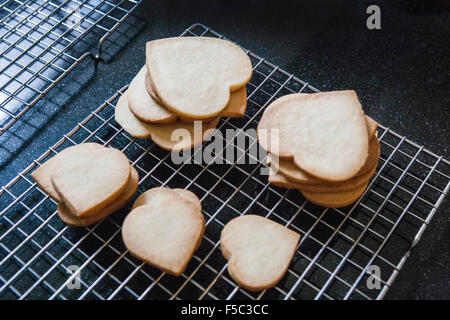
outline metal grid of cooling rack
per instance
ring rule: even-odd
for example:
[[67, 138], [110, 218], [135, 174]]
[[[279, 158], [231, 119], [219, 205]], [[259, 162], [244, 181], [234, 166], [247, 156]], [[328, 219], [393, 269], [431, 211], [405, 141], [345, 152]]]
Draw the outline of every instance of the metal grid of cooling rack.
[[[7, 0], [0, 5], [0, 135], [4, 133], [65, 76], [88, 56], [97, 60], [101, 58], [101, 53], [104, 42], [129, 17], [141, 0]], [[97, 51], [95, 55], [89, 51], [97, 45]]]
[[[380, 124], [378, 135], [381, 143], [381, 155], [377, 170], [363, 196], [354, 205], [339, 209], [326, 209], [307, 202], [298, 191], [278, 188], [268, 185], [267, 178], [259, 173], [265, 162], [254, 158], [248, 151], [257, 141], [248, 129], [254, 129], [265, 107], [276, 98], [291, 92], [317, 92], [315, 88], [251, 52], [247, 51], [253, 63], [254, 73], [248, 87], [248, 107], [246, 115], [240, 119], [221, 118], [218, 128], [223, 132], [227, 129], [236, 129], [235, 137], [243, 135], [249, 140], [246, 150], [238, 149], [231, 139], [226, 142], [236, 150], [236, 162], [230, 163], [219, 153], [214, 158], [223, 160], [223, 164], [196, 163], [176, 165], [169, 160], [170, 154], [154, 145], [151, 140], [133, 139], [114, 121], [114, 108], [118, 98], [127, 88], [121, 89], [8, 184], [0, 189], [0, 298], [5, 299], [246, 299], [381, 299], [385, 295], [450, 188], [450, 173], [449, 162]], [[58, 219], [54, 202], [38, 188], [29, 174], [54, 154], [71, 145], [92, 140], [122, 150], [140, 174], [139, 192], [161, 185], [177, 188], [189, 188], [201, 199], [206, 228], [201, 246], [195, 253], [185, 272], [179, 277], [170, 276], [130, 256], [121, 241], [120, 227], [130, 205], [95, 225], [85, 228], [69, 228]], [[301, 241], [287, 273], [275, 288], [255, 293], [239, 288], [226, 272], [227, 264], [220, 251], [219, 242], [221, 228], [232, 218], [248, 213], [265, 216], [301, 233]], [[224, 37], [199, 23], [187, 29], [182, 35]], [[369, 289], [366, 285], [370, 267], [375, 265], [380, 268], [380, 288]], [[77, 266], [80, 273], [80, 289], [68, 289], [71, 266]], [[207, 150], [209, 144], [205, 143], [202, 149]]]

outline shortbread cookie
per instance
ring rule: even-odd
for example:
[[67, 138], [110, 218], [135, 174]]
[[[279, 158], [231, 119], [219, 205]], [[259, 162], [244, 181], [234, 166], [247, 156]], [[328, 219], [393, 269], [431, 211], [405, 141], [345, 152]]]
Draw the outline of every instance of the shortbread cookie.
[[368, 185], [366, 184], [358, 188], [344, 192], [320, 193], [311, 192], [300, 190], [301, 192], [307, 200], [315, 204], [326, 207], [334, 208], [347, 206], [353, 203], [362, 195]]
[[[141, 206], [152, 202], [156, 203], [165, 201], [177, 196], [182, 198], [188, 201], [195, 206], [200, 213], [202, 209], [200, 200], [198, 198], [194, 193], [188, 190], [178, 188], [172, 189], [164, 187], [156, 187], [146, 191], [139, 196], [134, 203], [132, 207], [132, 210], [139, 206]], [[196, 246], [196, 250], [200, 246], [201, 242], [201, 236]]]
[[[295, 165], [312, 175], [324, 180], [333, 181], [342, 181], [353, 177], [363, 167], [368, 155], [368, 143], [367, 128], [362, 108], [354, 91], [336, 91], [312, 94], [294, 95], [276, 100], [265, 111], [258, 125], [258, 140], [261, 146], [270, 153], [276, 153], [280, 158], [293, 159]], [[279, 138], [279, 146], [270, 143], [271, 130], [278, 130]]]
[[162, 193], [156, 194], [144, 205], [139, 206], [132, 210], [125, 219], [122, 228], [122, 237], [125, 245], [132, 255], [164, 271], [176, 276], [180, 275], [184, 270], [199, 242], [204, 232], [204, 219], [202, 214], [198, 207], [182, 197], [172, 193], [168, 199], [159, 199]]
[[130, 111], [141, 121], [153, 123], [166, 123], [175, 121], [177, 115], [171, 112], [162, 106], [149, 95], [145, 85], [145, 76], [147, 72], [146, 66], [144, 65], [129, 85], [127, 98], [128, 100]]
[[[299, 168], [290, 160], [282, 159], [278, 159], [278, 163], [271, 163], [270, 154], [268, 158], [272, 166], [276, 169], [289, 180], [302, 185], [306, 185], [305, 190], [321, 192], [325, 192], [329, 189], [336, 188], [335, 191], [352, 189], [367, 182], [373, 174], [376, 169], [380, 153], [380, 145], [378, 140], [376, 137], [371, 140], [369, 146], [369, 154], [364, 165], [354, 177], [348, 180], [333, 182], [324, 181], [309, 174]], [[306, 188], [310, 186], [319, 186], [320, 188], [316, 189]]]
[[127, 158], [120, 150], [109, 148], [82, 148], [83, 144], [78, 148], [59, 155], [58, 160], [52, 164], [51, 173], [52, 184], [59, 197], [72, 213], [80, 217], [86, 217], [99, 210], [103, 209], [106, 205], [121, 194], [127, 186], [130, 175], [130, 166]]
[[281, 172], [274, 173], [272, 169], [269, 170], [269, 174], [268, 181], [272, 184], [276, 186], [285, 188], [290, 189], [298, 189], [303, 191], [314, 192], [326, 193], [331, 192], [344, 192], [360, 188], [361, 186], [366, 185], [372, 176], [376, 169], [376, 165], [371, 171], [363, 175], [347, 180], [340, 182], [324, 182], [317, 184], [304, 184], [295, 182], [291, 180]]
[[202, 37], [181, 37], [164, 39], [147, 42], [146, 49], [146, 63], [154, 92], [164, 106], [181, 116], [198, 119], [210, 118], [218, 115], [227, 105], [230, 99], [230, 92], [243, 87], [250, 80], [252, 73], [252, 67], [250, 59], [240, 47], [228, 41], [214, 38]]
[[[195, 123], [184, 123], [178, 120], [172, 123], [152, 124], [146, 123], [141, 121], [134, 116], [129, 109], [126, 98], [128, 91], [122, 95], [117, 104], [115, 110], [115, 120], [120, 125], [132, 136], [138, 138], [151, 138], [155, 144], [168, 151], [179, 151], [189, 149], [196, 145], [200, 144], [210, 136], [212, 129], [216, 128], [220, 118], [215, 118], [207, 122], [198, 122], [199, 131], [194, 134], [195, 128]], [[184, 139], [180, 138], [181, 135]]]
[[[230, 99], [226, 107], [221, 112], [219, 115], [221, 117], [242, 117], [245, 113], [247, 105], [247, 91], [245, 86], [230, 93]], [[161, 105], [162, 103], [158, 96], [156, 94], [151, 84], [151, 80], [148, 71], [145, 77], [145, 85], [148, 93], [157, 103]], [[192, 122], [199, 119], [197, 119], [180, 116], [179, 119], [184, 122]], [[207, 118], [202, 121], [211, 120], [211, 118]]]
[[67, 209], [65, 205], [60, 203], [57, 208], [58, 214], [61, 219], [67, 224], [76, 227], [87, 226], [91, 225], [105, 218], [125, 205], [132, 196], [136, 193], [138, 185], [139, 177], [135, 168], [131, 168], [131, 174], [126, 188], [120, 195], [104, 208], [99, 211], [91, 216], [84, 218], [74, 215]]
[[221, 249], [224, 256], [228, 261], [228, 270], [230, 275], [240, 286], [253, 291], [260, 291], [275, 286], [281, 279], [287, 270], [296, 250], [300, 238], [299, 234], [275, 222], [257, 215], [245, 215], [236, 218], [227, 223], [221, 233]]
[[[245, 113], [247, 105], [246, 98], [247, 100], [247, 94], [246, 87], [244, 87], [230, 93], [230, 100], [226, 107], [221, 112], [219, 115], [221, 117], [242, 117]], [[146, 88], [149, 94], [157, 101], [159, 100], [153, 90], [150, 84], [149, 76], [147, 72], [146, 79]], [[179, 119], [184, 122], [191, 122], [197, 120], [190, 118], [180, 116]], [[210, 120], [209, 118], [204, 120]]]
[[57, 202], [61, 202], [61, 200], [53, 187], [51, 180], [51, 172], [52, 164], [56, 162], [61, 154], [75, 150], [81, 148], [85, 150], [91, 149], [102, 148], [102, 145], [95, 143], [82, 143], [84, 144], [75, 145], [67, 148], [63, 150], [58, 154], [55, 155], [44, 163], [38, 168], [34, 171], [33, 171], [31, 175], [41, 189]]

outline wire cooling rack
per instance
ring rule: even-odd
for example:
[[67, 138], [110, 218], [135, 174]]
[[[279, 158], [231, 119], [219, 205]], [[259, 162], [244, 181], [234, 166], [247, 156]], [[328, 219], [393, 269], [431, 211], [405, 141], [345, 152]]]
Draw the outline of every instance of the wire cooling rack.
[[[234, 149], [237, 159], [229, 164], [219, 153], [215, 156], [225, 164], [209, 164], [199, 163], [175, 165], [169, 160], [170, 154], [154, 145], [151, 140], [133, 139], [114, 120], [114, 108], [118, 98], [127, 88], [122, 88], [9, 183], [0, 190], [0, 299], [301, 299], [382, 299], [449, 190], [449, 162], [380, 124], [378, 134], [381, 144], [381, 155], [377, 170], [363, 196], [354, 205], [339, 209], [326, 209], [307, 202], [298, 191], [272, 187], [260, 172], [265, 162], [252, 157], [248, 151], [258, 142], [248, 129], [255, 129], [265, 107], [276, 98], [292, 92], [318, 92], [316, 88], [247, 50], [253, 64], [253, 76], [248, 86], [248, 107], [246, 115], [240, 119], [223, 118], [217, 127], [224, 133], [226, 129], [237, 129], [235, 137], [244, 135], [248, 143], [245, 150], [237, 148], [233, 140], [226, 140]], [[36, 186], [30, 175], [35, 168], [66, 147], [87, 141], [97, 142], [122, 150], [140, 174], [139, 192], [162, 185], [174, 188], [190, 188], [201, 200], [207, 228], [201, 246], [195, 253], [186, 270], [180, 277], [170, 276], [132, 257], [121, 242], [120, 227], [130, 205], [97, 224], [86, 228], [69, 228], [57, 217], [56, 204]], [[287, 273], [275, 288], [255, 293], [239, 288], [226, 271], [227, 263], [220, 252], [219, 241], [221, 228], [233, 218], [248, 213], [265, 216], [300, 233], [301, 241]], [[196, 23], [181, 35], [224, 37], [211, 29]], [[73, 265], [80, 269], [79, 288], [69, 289]], [[371, 274], [373, 266], [379, 267], [380, 274]], [[367, 287], [368, 281], [376, 286]]]
[[[64, 77], [80, 63], [88, 57], [98, 60], [103, 58], [102, 51], [105, 42], [111, 34], [121, 26], [134, 10], [141, 0], [6, 0], [0, 6], [0, 135], [4, 133]], [[134, 23], [128, 23], [126, 30], [135, 27]], [[98, 47], [95, 53], [89, 51], [94, 46]], [[109, 41], [108, 47], [112, 46], [117, 41]], [[127, 34], [123, 31], [121, 35]]]

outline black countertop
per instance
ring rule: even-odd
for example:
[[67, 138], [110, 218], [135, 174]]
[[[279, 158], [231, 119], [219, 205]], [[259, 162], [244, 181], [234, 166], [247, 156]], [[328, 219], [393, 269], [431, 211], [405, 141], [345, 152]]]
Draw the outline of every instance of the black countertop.
[[[4, 185], [59, 139], [118, 89], [129, 83], [144, 62], [144, 44], [148, 40], [178, 35], [189, 26], [197, 22], [207, 25], [321, 90], [353, 89], [357, 91], [366, 113], [379, 122], [449, 160], [450, 78], [450, 28], [449, 11], [437, 5], [423, 4], [427, 1], [269, 1], [259, 0], [237, 1], [144, 1], [135, 13], [148, 23], [139, 34], [109, 64], [100, 63], [96, 71], [91, 61], [82, 64], [58, 87], [58, 93], [54, 90], [23, 119], [32, 118], [35, 111], [45, 115], [45, 121], [39, 125], [19, 124], [8, 138], [8, 145], [1, 150], [0, 184]], [[450, 299], [450, 224], [448, 200], [445, 200], [387, 295], [387, 299]], [[374, 3], [381, 7], [381, 30], [367, 30], [366, 25], [366, 7]]]

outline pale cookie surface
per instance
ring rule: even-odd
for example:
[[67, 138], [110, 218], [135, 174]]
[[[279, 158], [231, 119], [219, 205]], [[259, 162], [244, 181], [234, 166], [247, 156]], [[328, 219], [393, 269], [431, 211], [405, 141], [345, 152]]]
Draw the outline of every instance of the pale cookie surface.
[[[240, 117], [244, 115], [246, 110], [247, 104], [246, 100], [247, 98], [247, 94], [246, 87], [243, 87], [237, 90], [230, 93], [230, 99], [226, 107], [220, 112], [219, 117]], [[155, 98], [156, 95], [153, 90], [150, 83], [149, 77], [147, 72], [146, 81], [146, 86], [147, 90], [152, 97], [157, 101], [159, 101], [159, 98]], [[183, 116], [178, 118], [184, 122], [191, 122], [196, 119], [184, 117]], [[209, 119], [203, 119], [208, 121]]]
[[122, 95], [117, 104], [115, 110], [115, 121], [119, 124], [132, 136], [138, 138], [151, 138], [157, 145], [166, 150], [171, 151], [177, 151], [189, 149], [196, 145], [201, 144], [212, 133], [210, 129], [215, 129], [220, 118], [213, 118], [211, 121], [205, 122], [198, 121], [193, 123], [185, 123], [178, 120], [171, 123], [151, 124], [143, 122], [136, 118], [129, 109], [127, 101], [124, 97], [128, 95], [128, 91]]
[[145, 76], [147, 72], [145, 64], [131, 82], [127, 91], [128, 95], [127, 96], [130, 110], [136, 117], [145, 122], [156, 123], [165, 123], [174, 121], [177, 117], [176, 115], [162, 106], [149, 95], [145, 85]]
[[[245, 86], [242, 88], [237, 90], [231, 93], [229, 102], [225, 109], [220, 112], [219, 117], [231, 117], [233, 118], [242, 117], [245, 113], [247, 105], [246, 99], [247, 95]], [[181, 116], [178, 118], [183, 122], [190, 123], [197, 120]], [[206, 119], [201, 120], [204, 121], [209, 121], [212, 119], [210, 118]]]
[[[132, 207], [132, 210], [139, 206], [141, 206], [150, 203], [162, 203], [167, 200], [169, 201], [175, 197], [180, 197], [186, 200], [196, 207], [196, 208], [200, 213], [202, 209], [201, 203], [197, 196], [192, 192], [188, 190], [184, 189], [176, 188], [172, 189], [164, 187], [156, 187], [146, 191], [139, 196], [134, 203]], [[201, 243], [201, 236], [195, 248], [197, 249]]]
[[[305, 185], [305, 190], [321, 192], [319, 191], [327, 191], [327, 189], [334, 189], [335, 191], [346, 190], [359, 186], [367, 182], [373, 174], [376, 169], [380, 153], [380, 145], [378, 140], [376, 137], [371, 140], [369, 146], [369, 154], [364, 165], [356, 175], [352, 179], [336, 182], [330, 182], [319, 179], [305, 172], [299, 168], [290, 160], [282, 159], [278, 159], [278, 165], [275, 160], [271, 165], [289, 180], [301, 185]], [[319, 188], [314, 189], [317, 185]]]
[[33, 171], [31, 175], [41, 189], [48, 194], [51, 198], [57, 202], [60, 202], [61, 200], [53, 187], [51, 180], [51, 172], [52, 164], [58, 161], [59, 155], [74, 150], [81, 148], [85, 149], [89, 149], [102, 148], [103, 146], [99, 144], [95, 143], [83, 143], [83, 144], [71, 146], [63, 150], [58, 154], [55, 155], [44, 163], [38, 168], [34, 171]]
[[64, 204], [58, 204], [57, 210], [58, 214], [62, 221], [69, 225], [77, 227], [88, 226], [93, 224], [105, 218], [125, 205], [132, 196], [136, 193], [138, 185], [139, 177], [135, 168], [131, 168], [131, 174], [126, 188], [120, 195], [104, 208], [99, 211], [91, 216], [84, 218], [75, 216], [68, 210]]
[[221, 249], [224, 256], [228, 261], [228, 270], [232, 278], [241, 286], [250, 290], [257, 291], [266, 289], [275, 286], [281, 279], [287, 270], [295, 251], [300, 238], [299, 234], [275, 222], [257, 215], [245, 215], [236, 218], [227, 223], [221, 233]]
[[122, 237], [125, 245], [132, 255], [156, 267], [173, 275], [180, 275], [184, 270], [194, 251], [198, 246], [204, 231], [204, 220], [203, 216], [196, 206], [189, 201], [179, 196], [173, 195], [170, 199], [158, 200], [156, 195], [153, 199], [144, 205], [139, 206], [132, 210], [129, 215], [125, 218], [122, 228]]
[[[376, 132], [378, 127], [378, 123], [372, 118], [366, 115], [365, 116], [366, 125], [369, 139], [369, 140], [374, 136]], [[285, 95], [276, 100], [277, 101], [279, 102], [288, 101], [291, 99], [296, 99], [294, 98], [303, 95], [308, 95], [311, 93], [293, 93], [295, 94], [291, 94]]]
[[159, 98], [163, 105], [179, 115], [191, 118], [202, 119], [217, 116], [226, 106], [230, 99], [230, 92], [241, 88], [251, 79], [252, 67], [250, 59], [241, 48], [231, 42], [215, 38], [201, 37], [183, 37], [181, 38], [171, 38], [147, 42], [146, 49], [146, 63], [151, 80], [151, 84], [155, 93]]
[[58, 161], [52, 164], [51, 180], [54, 188], [60, 198], [72, 213], [80, 217], [87, 216], [103, 208], [113, 199], [117, 198], [124, 190], [128, 183], [130, 175], [130, 166], [127, 158], [120, 150], [109, 148], [100, 148], [92, 150], [85, 148], [80, 148], [60, 155]]
[[300, 190], [306, 199], [311, 202], [321, 206], [333, 208], [347, 206], [355, 202], [363, 193], [367, 186], [367, 184], [353, 190], [343, 192], [321, 193], [310, 192], [302, 190]]
[[[312, 175], [324, 180], [335, 181], [347, 180], [357, 174], [364, 164], [368, 155], [368, 143], [367, 128], [362, 108], [354, 91], [337, 91], [332, 92], [298, 95], [290, 95], [290, 97], [278, 99], [269, 106], [264, 113], [258, 125], [258, 140], [262, 147], [269, 152], [277, 154], [282, 158], [292, 158], [295, 165]], [[279, 145], [271, 144], [270, 140], [271, 130], [278, 130], [279, 140]]]

